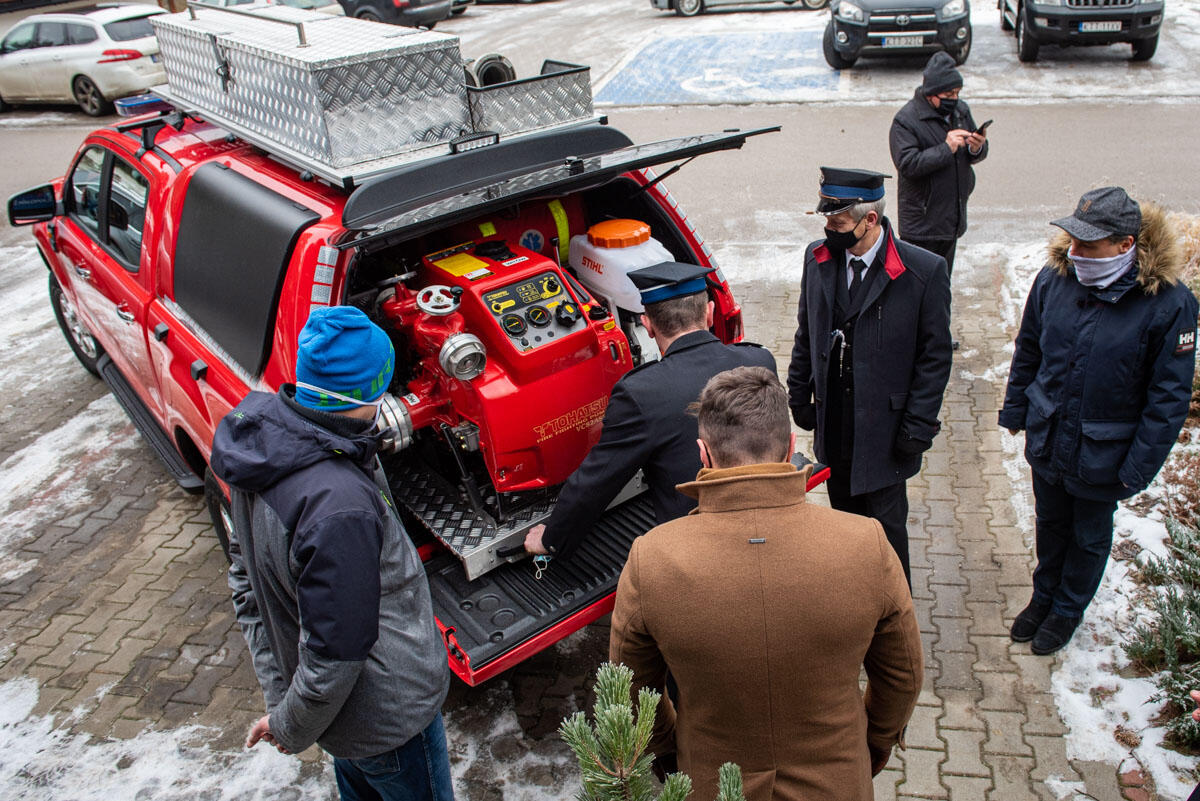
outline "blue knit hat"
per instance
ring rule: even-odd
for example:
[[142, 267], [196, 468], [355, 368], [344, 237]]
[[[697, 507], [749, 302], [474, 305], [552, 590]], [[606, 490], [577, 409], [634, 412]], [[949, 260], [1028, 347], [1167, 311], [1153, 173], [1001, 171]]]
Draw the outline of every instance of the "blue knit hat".
[[[321, 307], [312, 312], [299, 336], [296, 371], [297, 382], [307, 384], [366, 402], [374, 401], [387, 390], [394, 371], [394, 349], [386, 333], [357, 308], [346, 306]], [[295, 400], [304, 407], [326, 411], [338, 411], [353, 408], [353, 404], [298, 386]]]

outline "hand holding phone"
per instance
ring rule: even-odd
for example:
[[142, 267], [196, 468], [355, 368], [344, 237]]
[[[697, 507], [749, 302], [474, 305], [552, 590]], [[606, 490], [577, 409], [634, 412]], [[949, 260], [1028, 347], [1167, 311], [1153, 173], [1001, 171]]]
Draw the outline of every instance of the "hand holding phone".
[[994, 121], [992, 118], [986, 121], [976, 129], [976, 133], [980, 133], [985, 134], [987, 129]]

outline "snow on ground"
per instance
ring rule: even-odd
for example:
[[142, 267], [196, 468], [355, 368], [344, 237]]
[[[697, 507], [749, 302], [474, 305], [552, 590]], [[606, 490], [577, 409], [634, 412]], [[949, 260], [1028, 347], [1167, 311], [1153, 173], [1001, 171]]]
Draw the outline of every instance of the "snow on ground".
[[73, 734], [67, 729], [72, 721], [32, 714], [39, 696], [35, 680], [23, 677], [0, 685], [0, 797], [30, 801], [109, 801], [113, 799], [203, 799], [209, 801], [252, 801], [271, 799], [279, 801], [324, 801], [335, 797], [331, 767], [317, 768], [312, 776], [301, 775], [302, 762], [261, 745], [248, 751], [214, 752], [205, 742], [213, 733], [203, 727], [194, 726], [168, 731], [146, 731], [133, 740], [90, 742], [87, 734]]
[[[1131, 562], [1110, 560], [1105, 577], [1075, 636], [1062, 653], [1062, 663], [1052, 676], [1052, 691], [1067, 731], [1067, 754], [1070, 759], [1098, 760], [1120, 765], [1132, 757], [1156, 783], [1160, 799], [1184, 800], [1195, 785], [1200, 760], [1163, 748], [1163, 729], [1151, 725], [1161, 706], [1148, 700], [1156, 690], [1150, 678], [1119, 675], [1130, 664], [1121, 648], [1121, 633], [1130, 631], [1146, 612], [1138, 600]], [[1013, 248], [1003, 269], [1002, 310], [1006, 325], [1016, 328], [1029, 289], [1044, 260], [1045, 243], [1031, 243]], [[1005, 469], [1016, 490], [1013, 502], [1018, 526], [1029, 533], [1027, 543], [1033, 547], [1034, 516], [1028, 467], [1023, 456], [1024, 436], [1001, 433], [1006, 454]], [[1129, 539], [1149, 554], [1165, 556], [1167, 531], [1158, 514], [1145, 515], [1123, 504], [1118, 508], [1114, 522], [1114, 543]], [[1079, 787], [1059, 779], [1046, 783], [1061, 798], [1091, 798]], [[962, 260], [969, 265], [985, 254], [993, 258], [1004, 252], [991, 245], [965, 247]], [[1118, 726], [1140, 734], [1141, 744], [1132, 750], [1120, 744], [1114, 736]], [[1008, 360], [993, 367], [1000, 380], [1007, 378]], [[1161, 476], [1147, 492], [1161, 493]]]

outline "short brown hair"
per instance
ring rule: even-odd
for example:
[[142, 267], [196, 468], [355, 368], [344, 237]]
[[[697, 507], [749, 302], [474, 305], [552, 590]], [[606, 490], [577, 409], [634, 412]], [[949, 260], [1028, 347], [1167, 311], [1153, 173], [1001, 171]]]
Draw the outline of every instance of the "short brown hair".
[[707, 306], [709, 299], [707, 292], [700, 292], [645, 305], [645, 313], [656, 330], [667, 338], [673, 337], [682, 332], [706, 327], [707, 317]]
[[718, 374], [707, 382], [696, 405], [700, 436], [708, 447], [714, 462], [724, 467], [780, 461], [786, 458], [790, 440], [790, 423], [787, 393], [774, 372], [764, 367], [737, 367]]

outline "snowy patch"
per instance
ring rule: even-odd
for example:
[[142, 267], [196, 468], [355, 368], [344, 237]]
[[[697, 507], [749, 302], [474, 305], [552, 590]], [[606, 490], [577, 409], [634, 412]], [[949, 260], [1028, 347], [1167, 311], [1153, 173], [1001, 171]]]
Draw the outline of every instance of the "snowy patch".
[[327, 763], [319, 776], [301, 777], [301, 761], [266, 747], [232, 753], [215, 752], [204, 742], [214, 734], [209, 728], [192, 726], [170, 731], [147, 731], [128, 741], [91, 741], [89, 736], [58, 727], [52, 717], [32, 714], [39, 695], [35, 680], [22, 678], [0, 685], [0, 797], [36, 801], [107, 801], [111, 799], [202, 798], [211, 801], [254, 801], [258, 799], [286, 799], [290, 801], [326, 800], [334, 797], [331, 767]]
[[1066, 781], [1060, 776], [1055, 774], [1047, 776], [1045, 784], [1055, 795], [1061, 801], [1068, 799], [1075, 801], [1080, 798], [1092, 798], [1086, 792], [1086, 786], [1081, 782]]

